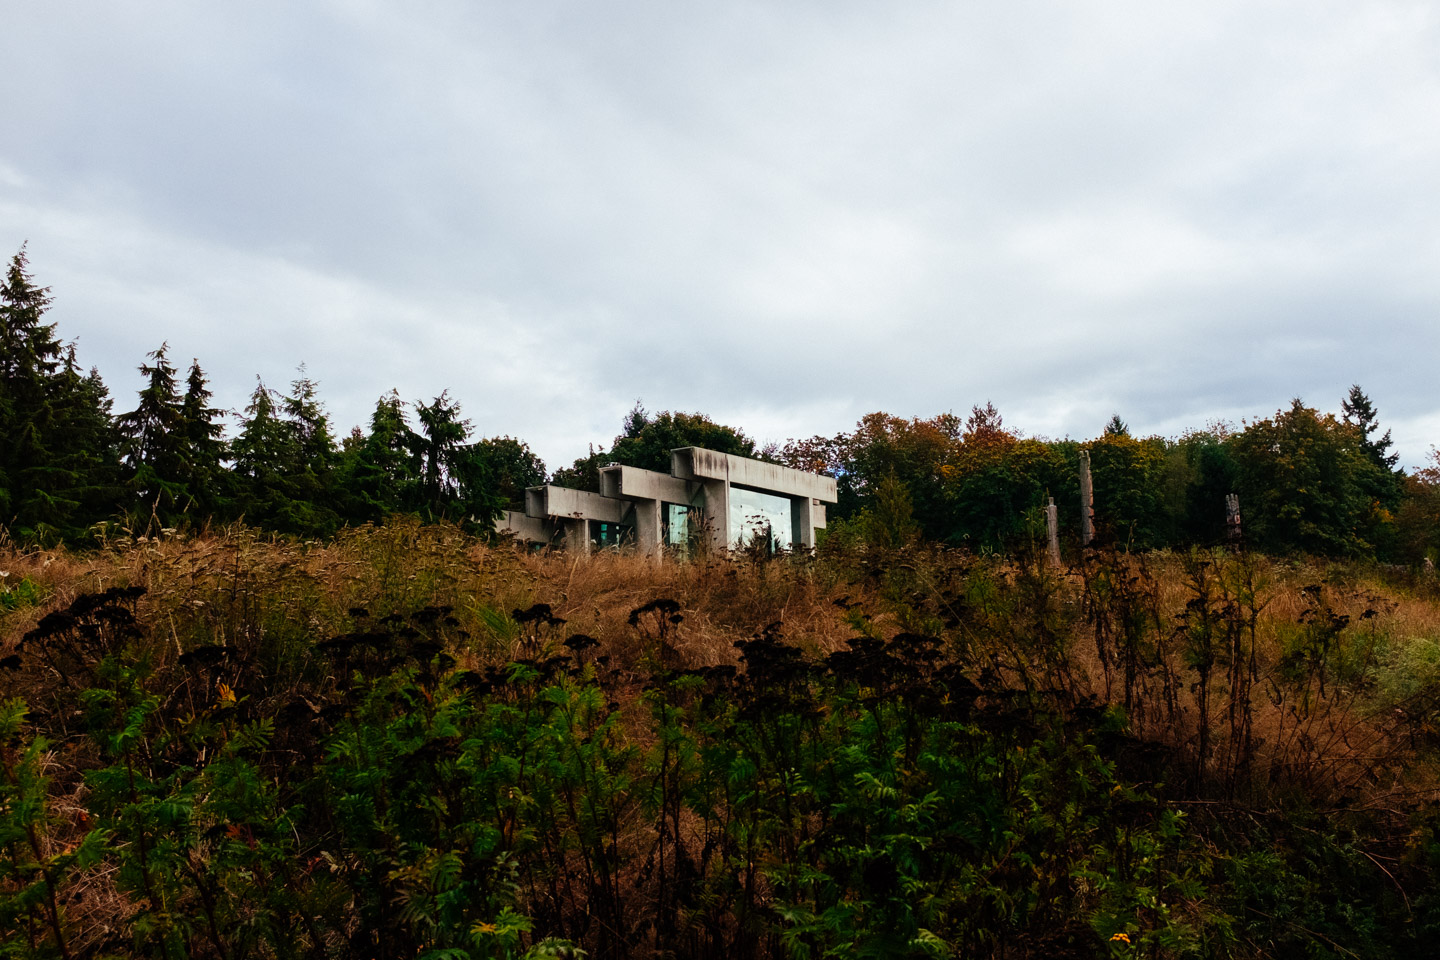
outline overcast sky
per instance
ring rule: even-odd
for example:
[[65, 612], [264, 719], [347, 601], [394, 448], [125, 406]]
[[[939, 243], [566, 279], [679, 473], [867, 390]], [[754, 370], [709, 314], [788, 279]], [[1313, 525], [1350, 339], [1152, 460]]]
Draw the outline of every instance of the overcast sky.
[[1295, 396], [1328, 411], [1356, 381], [1372, 396], [1409, 466], [1440, 440], [1440, 11], [1433, 2], [1327, 2], [808, 3], [292, 2], [19, 2], [8, 3], [0, 36], [0, 256], [26, 242], [35, 279], [54, 288], [53, 318], [129, 409], [145, 354], [166, 340], [179, 363], [198, 356], [225, 407], [242, 407], [258, 376], [283, 389], [303, 361], [343, 434], [391, 387], [413, 401], [449, 388], [481, 434], [522, 437], [554, 468], [612, 438], [637, 397], [650, 409], [700, 410], [763, 441], [847, 430], [869, 410], [924, 417], [993, 400], [1009, 424], [1031, 435], [1093, 437], [1116, 411], [1139, 433], [1174, 435], [1216, 419], [1268, 416]]

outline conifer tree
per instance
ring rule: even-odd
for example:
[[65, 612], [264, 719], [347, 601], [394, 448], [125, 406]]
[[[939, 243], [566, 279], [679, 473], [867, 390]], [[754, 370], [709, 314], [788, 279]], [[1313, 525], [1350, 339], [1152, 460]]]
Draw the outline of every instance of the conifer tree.
[[1392, 450], [1391, 432], [1388, 428], [1378, 439], [1374, 436], [1379, 429], [1378, 412], [1370, 399], [1358, 384], [1352, 386], [1340, 405], [1344, 422], [1357, 426], [1363, 434], [1362, 448], [1377, 466], [1392, 473], [1400, 455]]
[[181, 401], [176, 380], [176, 370], [167, 358], [168, 344], [162, 343], [159, 349], [147, 355], [151, 363], [142, 364], [139, 369], [148, 382], [140, 392], [136, 408], [116, 419], [123, 441], [123, 457], [130, 489], [139, 502], [139, 522], [147, 530], [157, 525], [164, 527], [173, 525], [191, 507], [191, 492], [186, 484], [186, 456]]
[[207, 378], [197, 359], [192, 359], [186, 382], [186, 391], [180, 403], [181, 428], [185, 449], [185, 482], [203, 515], [209, 517], [224, 513], [230, 500], [229, 475], [224, 466], [227, 446], [223, 438], [222, 410], [208, 405], [214, 393], [209, 389]]
[[240, 491], [238, 507], [249, 523], [278, 531], [306, 536], [324, 536], [334, 532], [340, 521], [340, 491], [336, 489], [338, 453], [323, 405], [318, 399], [318, 385], [305, 375], [303, 366], [288, 395], [279, 397], [259, 379], [231, 448], [236, 478]]
[[460, 450], [470, 431], [470, 421], [462, 418], [459, 404], [447, 396], [449, 391], [444, 391], [429, 404], [417, 403], [416, 409], [420, 438], [421, 501], [419, 505], [423, 515], [433, 519], [444, 516], [448, 507], [456, 500], [460, 491], [455, 469]]
[[298, 473], [306, 470], [322, 481], [333, 467], [337, 451], [328, 416], [318, 397], [318, 384], [308, 376], [302, 363], [297, 379], [292, 381], [290, 394], [282, 399], [284, 412], [290, 425], [295, 444], [294, 451], [300, 461], [294, 466]]
[[419, 451], [422, 440], [410, 427], [403, 399], [393, 390], [378, 399], [371, 417], [369, 434], [360, 436], [346, 454], [341, 485], [346, 494], [346, 517], [359, 522], [379, 521], [389, 514], [403, 511], [419, 501], [420, 493]]
[[340, 491], [336, 488], [338, 451], [326, 411], [318, 395], [318, 383], [308, 376], [303, 363], [288, 395], [281, 399], [290, 440], [287, 450], [291, 459], [282, 468], [289, 501], [287, 514], [282, 529], [307, 536], [329, 535], [339, 526]]
[[248, 522], [258, 526], [272, 526], [285, 515], [283, 482], [286, 463], [295, 459], [291, 449], [293, 442], [288, 426], [277, 414], [274, 392], [257, 377], [257, 384], [240, 419], [240, 429], [231, 446], [234, 473], [239, 487], [238, 510]]
[[9, 263], [0, 290], [0, 524], [20, 538], [52, 541], [78, 532], [100, 510], [106, 460], [110, 453], [108, 399], [97, 376], [81, 377], [71, 349], [62, 345], [55, 332], [55, 325], [43, 319], [52, 302], [49, 288], [36, 286], [30, 274], [24, 247]]
[[61, 371], [62, 385], [57, 391], [56, 414], [58, 441], [54, 455], [59, 463], [75, 480], [67, 495], [80, 506], [72, 524], [77, 529], [113, 517], [123, 497], [120, 458], [120, 437], [115, 425], [109, 391], [95, 367], [82, 375], [74, 345], [69, 344]]

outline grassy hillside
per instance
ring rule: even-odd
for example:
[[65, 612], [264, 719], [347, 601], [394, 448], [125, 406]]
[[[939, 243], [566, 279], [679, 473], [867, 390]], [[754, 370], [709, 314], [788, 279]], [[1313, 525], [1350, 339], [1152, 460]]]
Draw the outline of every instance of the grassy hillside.
[[926, 548], [838, 548], [818, 558], [713, 558], [658, 564], [625, 555], [527, 554], [467, 538], [450, 527], [399, 524], [355, 529], [326, 544], [271, 541], [245, 529], [203, 538], [115, 543], [95, 553], [0, 550], [0, 956], [309, 957], [706, 956], [1413, 956], [1437, 931], [1436, 705], [1440, 692], [1440, 591], [1384, 570], [1229, 554], [1089, 554], [1073, 568]]

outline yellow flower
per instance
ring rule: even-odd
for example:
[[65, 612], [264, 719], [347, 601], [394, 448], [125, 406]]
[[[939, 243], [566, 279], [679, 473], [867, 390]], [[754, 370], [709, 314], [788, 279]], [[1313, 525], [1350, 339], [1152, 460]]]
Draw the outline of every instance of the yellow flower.
[[1111, 942], [1122, 941], [1127, 944], [1132, 943], [1127, 933], [1120, 932], [1111, 936], [1110, 940]]
[[233, 689], [227, 684], [221, 682], [217, 684], [218, 695], [220, 701], [233, 703], [237, 700]]
[[474, 932], [484, 934], [492, 933], [496, 931], [497, 928], [495, 924], [491, 923], [477, 923], [474, 928]]

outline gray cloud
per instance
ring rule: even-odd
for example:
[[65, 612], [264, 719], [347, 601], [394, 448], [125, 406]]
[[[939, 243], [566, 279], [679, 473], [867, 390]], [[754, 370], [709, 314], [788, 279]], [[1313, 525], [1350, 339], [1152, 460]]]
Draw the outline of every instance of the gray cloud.
[[34, 5], [8, 17], [0, 51], [13, 134], [0, 143], [0, 250], [28, 239], [37, 276], [57, 289], [56, 317], [127, 404], [143, 354], [168, 339], [176, 356], [199, 356], [227, 406], [241, 406], [256, 374], [282, 386], [305, 360], [342, 428], [362, 422], [382, 391], [427, 399], [448, 386], [482, 432], [522, 435], [554, 466], [611, 437], [629, 404], [703, 410], [765, 439], [840, 431], [871, 409], [924, 416], [993, 399], [1012, 424], [1038, 434], [1090, 436], [1117, 410], [1137, 429], [1175, 433], [1213, 419], [1266, 416], [1296, 395], [1329, 410], [1353, 381], [1366, 385], [1412, 465], [1440, 438], [1440, 402], [1429, 385], [1438, 346], [1440, 20], [1426, 3], [1219, 3], [1185, 11], [1145, 5], [736, 4], [704, 10], [651, 2], [617, 5], [423, 3], [405, 8], [336, 0], [303, 8], [278, 3], [215, 11], [178, 3]]

